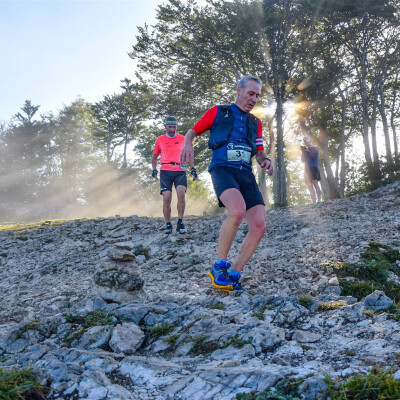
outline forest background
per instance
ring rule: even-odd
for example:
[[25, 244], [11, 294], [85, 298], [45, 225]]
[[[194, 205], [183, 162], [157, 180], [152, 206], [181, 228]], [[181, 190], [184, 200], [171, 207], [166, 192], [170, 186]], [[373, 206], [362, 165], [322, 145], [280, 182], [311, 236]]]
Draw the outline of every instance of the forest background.
[[[167, 115], [177, 115], [179, 122], [179, 132], [183, 134], [214, 104], [229, 104], [234, 101], [236, 84], [242, 75], [258, 75], [264, 82], [258, 106], [253, 112], [263, 121], [265, 146], [276, 168], [272, 179], [254, 165], [254, 171], [268, 207], [310, 203], [303, 179], [303, 166], [300, 160], [300, 144], [304, 135], [310, 136], [320, 149], [321, 184], [325, 200], [340, 198], [379, 187], [400, 178], [399, 134], [400, 112], [399, 88], [400, 46], [399, 6], [396, 0], [263, 0], [206, 1], [205, 6], [192, 1], [170, 0], [157, 8], [156, 24], [141, 26], [129, 53], [136, 76], [135, 80], [121, 77], [121, 90], [94, 103], [79, 98], [54, 113], [42, 114], [33, 99], [28, 99], [9, 121], [0, 124], [0, 221], [64, 217], [89, 217], [118, 214], [161, 215], [159, 184], [151, 175], [151, 158], [155, 140], [163, 131], [162, 119]], [[199, 138], [195, 149], [196, 165], [202, 179], [198, 182], [188, 181], [188, 213], [216, 212], [217, 206], [206, 177], [211, 151], [207, 149], [207, 134]]]

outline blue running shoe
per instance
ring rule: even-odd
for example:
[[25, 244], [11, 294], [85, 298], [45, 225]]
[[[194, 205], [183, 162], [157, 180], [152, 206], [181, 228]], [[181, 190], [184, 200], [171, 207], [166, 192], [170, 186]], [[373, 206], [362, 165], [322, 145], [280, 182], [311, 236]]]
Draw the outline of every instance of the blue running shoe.
[[233, 290], [236, 291], [245, 291], [244, 287], [243, 289], [240, 282], [241, 274], [238, 272], [234, 270], [230, 270], [228, 275], [232, 283]]
[[212, 285], [221, 290], [225, 292], [229, 292], [233, 290], [232, 282], [228, 274], [228, 270], [231, 265], [230, 263], [220, 264], [214, 263], [213, 267], [209, 273], [209, 276], [212, 282]]

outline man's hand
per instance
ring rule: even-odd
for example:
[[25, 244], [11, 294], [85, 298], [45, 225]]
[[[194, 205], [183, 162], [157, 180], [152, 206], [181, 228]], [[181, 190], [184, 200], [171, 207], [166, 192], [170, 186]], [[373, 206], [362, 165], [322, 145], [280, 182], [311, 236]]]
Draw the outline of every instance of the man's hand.
[[152, 177], [153, 177], [157, 179], [157, 175], [158, 173], [157, 169], [154, 169], [152, 173]]
[[264, 159], [260, 164], [260, 166], [262, 169], [266, 169], [268, 176], [272, 176], [273, 174], [273, 169], [272, 162], [268, 159]]
[[187, 143], [187, 144], [184, 145], [181, 151], [180, 158], [182, 163], [185, 163], [189, 165], [189, 166], [194, 164], [194, 149], [192, 144]]
[[191, 169], [191, 174], [194, 182], [198, 178], [196, 168], [193, 166]]

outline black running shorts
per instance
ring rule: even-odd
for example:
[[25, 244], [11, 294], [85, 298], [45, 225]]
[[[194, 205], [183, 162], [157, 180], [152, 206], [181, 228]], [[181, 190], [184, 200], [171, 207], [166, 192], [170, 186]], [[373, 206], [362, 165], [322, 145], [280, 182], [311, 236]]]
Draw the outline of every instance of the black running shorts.
[[316, 167], [309, 167], [305, 168], [305, 178], [311, 181], [316, 180], [320, 181], [321, 179], [319, 169]]
[[221, 194], [227, 189], [231, 188], [235, 188], [239, 190], [243, 197], [246, 205], [246, 210], [247, 210], [257, 205], [265, 205], [253, 173], [250, 171], [231, 167], [219, 166], [217, 165], [212, 168], [210, 172], [215, 192], [218, 199], [220, 208], [224, 206], [220, 199]]
[[186, 173], [183, 171], [167, 171], [161, 170], [160, 173], [160, 194], [161, 194], [165, 191], [172, 191], [172, 185], [174, 184], [175, 188], [179, 185], [181, 185], [187, 188], [187, 182]]

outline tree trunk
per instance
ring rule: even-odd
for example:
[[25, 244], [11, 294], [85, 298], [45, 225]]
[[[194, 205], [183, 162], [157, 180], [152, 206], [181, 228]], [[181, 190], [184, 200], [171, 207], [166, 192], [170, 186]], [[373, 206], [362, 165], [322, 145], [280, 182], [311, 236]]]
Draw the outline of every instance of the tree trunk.
[[341, 118], [340, 141], [341, 152], [340, 153], [340, 178], [339, 189], [341, 197], [344, 198], [345, 188], [345, 138], [346, 118], [347, 98], [339, 87], [339, 92], [341, 96], [342, 100]]
[[283, 123], [283, 104], [278, 88], [278, 96], [276, 99], [277, 104], [276, 117], [277, 126], [276, 145], [276, 172], [275, 170], [276, 178], [275, 182], [276, 187], [274, 191], [274, 201], [275, 205], [280, 206], [287, 206], [287, 198], [286, 177], [286, 173], [284, 156]]
[[379, 87], [380, 100], [379, 109], [382, 120], [383, 127], [385, 140], [386, 158], [386, 160], [389, 166], [391, 166], [393, 162], [392, 158], [391, 149], [389, 130], [388, 122], [386, 113], [385, 104], [385, 97], [383, 85], [383, 81], [381, 81]]
[[128, 135], [128, 119], [126, 116], [125, 119], [124, 145], [123, 159], [122, 170], [125, 170], [127, 166], [127, 153]]
[[371, 118], [371, 133], [372, 145], [372, 149], [374, 164], [378, 165], [379, 161], [379, 157], [377, 148], [376, 127], [377, 110], [378, 102], [378, 93], [375, 86], [373, 88], [373, 102]]
[[106, 152], [107, 164], [110, 164], [111, 160], [111, 142], [112, 138], [111, 125], [109, 121], [108, 122], [108, 130], [107, 145]]
[[394, 156], [395, 156], [396, 163], [399, 163], [399, 158], [398, 147], [397, 136], [395, 120], [396, 113], [400, 110], [399, 109], [395, 109], [396, 105], [397, 91], [398, 76], [398, 72], [397, 71], [394, 86], [394, 90], [392, 103], [391, 112], [391, 125], [393, 137]]
[[[368, 175], [370, 180], [375, 187], [378, 181], [376, 174], [376, 170], [373, 165], [370, 148], [369, 137], [369, 117], [368, 110], [369, 102], [367, 90], [366, 75], [366, 50], [364, 49], [361, 57], [360, 62], [361, 73], [359, 74], [360, 84], [360, 88], [362, 103], [362, 132], [364, 148], [364, 153], [367, 166]], [[356, 65], [357, 71], [359, 67]]]
[[320, 172], [321, 180], [320, 182], [323, 195], [323, 198], [326, 200], [330, 198], [330, 193], [329, 186], [325, 172], [325, 169], [323, 164], [322, 157], [319, 157], [318, 163], [318, 167]]
[[326, 198], [330, 199], [334, 199], [341, 198], [338, 186], [336, 181], [334, 175], [329, 157], [328, 148], [328, 142], [326, 133], [323, 130], [322, 135], [322, 140], [320, 140], [320, 144], [323, 158], [323, 164], [326, 175], [327, 182], [329, 189], [329, 193]]

